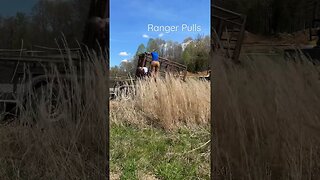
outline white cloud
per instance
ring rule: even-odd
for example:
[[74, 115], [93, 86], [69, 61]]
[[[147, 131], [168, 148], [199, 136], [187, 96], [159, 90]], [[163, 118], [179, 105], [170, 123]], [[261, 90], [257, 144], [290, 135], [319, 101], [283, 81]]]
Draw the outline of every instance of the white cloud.
[[142, 37], [145, 38], [150, 38], [147, 34], [143, 34]]
[[125, 52], [121, 52], [120, 51], [119, 56], [129, 56], [129, 53]]
[[124, 63], [126, 63], [130, 62], [126, 59], [125, 59], [120, 62]]
[[164, 34], [162, 33], [157, 36], [161, 37], [165, 35]]

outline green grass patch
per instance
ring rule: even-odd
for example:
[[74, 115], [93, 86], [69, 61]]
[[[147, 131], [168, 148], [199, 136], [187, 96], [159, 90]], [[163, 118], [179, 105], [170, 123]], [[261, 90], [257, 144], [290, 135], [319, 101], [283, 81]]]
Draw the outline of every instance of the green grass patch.
[[210, 149], [209, 144], [201, 148], [194, 151], [191, 151], [207, 142], [210, 138], [209, 130], [181, 130], [170, 132], [150, 127], [144, 129], [131, 126], [122, 126], [112, 124], [110, 130], [110, 145], [111, 161], [110, 163], [111, 173], [120, 173], [120, 179], [141, 179], [145, 175], [151, 175], [156, 178], [161, 179], [209, 179], [210, 169]]

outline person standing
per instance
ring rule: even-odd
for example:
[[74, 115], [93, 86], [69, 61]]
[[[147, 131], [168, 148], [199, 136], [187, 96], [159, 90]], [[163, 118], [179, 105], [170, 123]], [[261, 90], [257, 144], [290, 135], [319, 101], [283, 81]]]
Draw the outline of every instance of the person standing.
[[151, 75], [152, 77], [157, 78], [159, 72], [160, 66], [159, 56], [155, 49], [153, 49], [153, 51], [151, 53], [152, 58], [151, 65], [151, 71], [152, 69]]

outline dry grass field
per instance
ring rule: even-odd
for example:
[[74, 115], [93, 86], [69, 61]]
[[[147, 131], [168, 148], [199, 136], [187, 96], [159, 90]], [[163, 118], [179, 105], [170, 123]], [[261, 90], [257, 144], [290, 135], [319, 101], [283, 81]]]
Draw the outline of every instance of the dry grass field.
[[185, 82], [169, 75], [165, 78], [156, 81], [150, 79], [136, 82], [136, 88], [131, 91], [129, 97], [121, 98], [110, 102], [110, 110], [111, 130], [110, 128], [111, 176], [112, 179], [209, 179], [210, 175], [210, 112], [210, 82], [193, 79], [189, 79]]
[[152, 125], [166, 130], [182, 128], [193, 128], [209, 126], [210, 114], [210, 82], [193, 79], [189, 79], [185, 82], [169, 75], [166, 78], [160, 79], [156, 82], [152, 79], [143, 80], [136, 83], [136, 88], [130, 92], [130, 99], [111, 101], [110, 110], [111, 121], [116, 124], [121, 124], [125, 123], [138, 125], [142, 127], [145, 126]]
[[320, 140], [319, 136], [320, 124], [320, 81], [319, 66], [312, 65], [305, 57], [300, 61], [294, 62], [293, 60], [285, 61], [281, 55], [275, 56], [266, 56], [260, 55], [242, 57], [242, 65], [235, 65], [218, 55], [214, 57], [214, 64], [213, 99], [213, 130], [214, 136], [213, 143], [213, 171], [216, 179], [272, 180], [277, 179], [320, 179], [320, 165], [318, 161], [320, 157]]
[[[22, 89], [23, 95], [19, 96], [19, 116], [10, 123], [1, 123], [0, 128], [0, 179], [101, 179], [105, 175], [106, 151], [104, 143], [108, 143], [104, 136], [106, 129], [108, 104], [107, 93], [107, 63], [99, 62], [97, 56], [90, 56], [87, 63], [83, 64], [84, 70], [82, 75], [78, 74], [74, 68], [68, 70], [68, 78], [60, 78], [60, 74], [55, 67], [47, 70], [48, 79], [43, 87], [35, 90], [28, 84]], [[209, 179], [209, 160], [210, 153], [209, 149], [210, 137], [209, 125], [210, 103], [210, 83], [191, 79], [185, 82], [169, 77], [156, 82], [149, 80], [138, 82], [135, 90], [130, 98], [127, 97], [110, 102], [110, 166], [112, 179], [193, 179], [197, 177], [204, 179]], [[54, 112], [48, 105], [52, 105], [56, 107]]]
[[[59, 74], [54, 67], [48, 70], [47, 75], [55, 78], [48, 78], [46, 85], [41, 89], [36, 90], [27, 85], [23, 90], [25, 96], [19, 96], [19, 101], [24, 103], [18, 104], [20, 111], [20, 116], [11, 123], [1, 123], [0, 128], [0, 179], [101, 179], [105, 177], [106, 151], [105, 147], [106, 139], [103, 135], [106, 134], [107, 111], [108, 107], [107, 90], [107, 66], [105, 62], [99, 62], [97, 57], [93, 55], [87, 58], [87, 63], [83, 64], [84, 69], [83, 74], [85, 76], [80, 76], [72, 67], [67, 74], [70, 78], [59, 78]], [[59, 116], [50, 111], [49, 105], [52, 100], [57, 100], [55, 106]], [[45, 92], [45, 96], [41, 96], [41, 92]]]
[[[213, 149], [213, 168], [215, 179], [317, 179], [320, 175], [320, 166], [318, 162], [320, 158], [319, 118], [320, 94], [319, 66], [314, 65], [304, 58], [300, 61], [285, 61], [281, 55], [275, 56], [251, 55], [242, 57], [242, 64], [236, 65], [218, 55], [214, 57], [213, 86]], [[131, 96], [110, 102], [110, 171], [112, 179], [209, 179], [210, 137], [210, 83], [193, 79], [184, 82], [169, 76], [156, 82], [149, 80], [137, 82]], [[58, 107], [64, 116], [59, 116], [60, 121], [54, 121], [56, 117], [48, 116], [43, 99], [40, 103], [19, 104], [21, 116], [12, 123], [0, 125], [0, 179], [99, 179], [105, 172], [103, 166], [106, 160], [104, 145], [105, 139], [99, 134], [104, 134], [108, 110], [106, 64], [97, 62], [95, 57], [91, 57], [86, 67], [84, 79], [79, 80], [77, 75], [70, 71], [72, 78], [67, 81], [48, 81], [46, 92], [56, 91], [60, 103]], [[33, 90], [26, 87], [27, 98], [37, 99]], [[57, 76], [56, 71], [51, 72]], [[31, 127], [32, 122], [37, 122]]]

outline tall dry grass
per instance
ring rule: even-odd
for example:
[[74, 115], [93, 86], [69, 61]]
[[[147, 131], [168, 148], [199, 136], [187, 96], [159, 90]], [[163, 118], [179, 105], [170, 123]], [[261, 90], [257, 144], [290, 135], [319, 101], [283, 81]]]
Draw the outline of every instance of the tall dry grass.
[[286, 61], [281, 57], [268, 56], [255, 56], [243, 58], [241, 65], [236, 65], [216, 54], [213, 58], [214, 65], [213, 98], [213, 140], [212, 165], [214, 179], [220, 179], [267, 180], [290, 179], [295, 180], [320, 178], [320, 133], [320, 81], [319, 66], [315, 66], [306, 59], [298, 62]]
[[169, 130], [181, 128], [204, 128], [209, 127], [210, 113], [210, 82], [193, 79], [187, 79], [186, 82], [167, 74], [166, 78], [158, 79], [156, 83], [152, 78], [144, 80], [137, 81], [135, 86], [130, 93], [129, 98], [120, 98], [114, 101], [111, 101], [110, 114], [110, 119], [112, 123], [121, 124], [129, 124], [136, 125], [140, 127], [152, 125], [153, 126]]
[[[20, 111], [20, 116], [12, 123], [0, 126], [0, 175], [1, 179], [103, 179], [107, 176], [105, 171], [107, 158], [106, 153], [106, 136], [107, 127], [108, 93], [107, 75], [108, 65], [105, 59], [101, 59], [94, 53], [90, 53], [82, 62], [80, 70], [74, 63], [70, 55], [67, 63], [64, 65], [66, 73], [61, 74], [55, 65], [47, 68], [45, 86], [39, 89], [33, 88], [28, 80], [28, 72], [25, 77], [27, 84], [20, 89], [18, 106]], [[50, 102], [56, 98], [56, 106], [59, 116], [55, 116], [51, 112], [47, 102]], [[45, 94], [43, 97], [41, 93]]]

